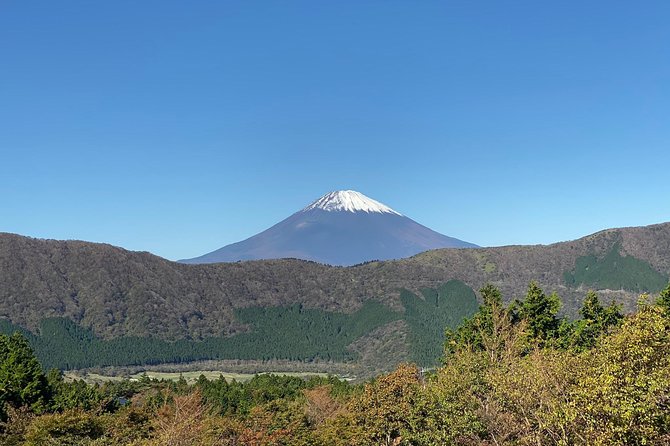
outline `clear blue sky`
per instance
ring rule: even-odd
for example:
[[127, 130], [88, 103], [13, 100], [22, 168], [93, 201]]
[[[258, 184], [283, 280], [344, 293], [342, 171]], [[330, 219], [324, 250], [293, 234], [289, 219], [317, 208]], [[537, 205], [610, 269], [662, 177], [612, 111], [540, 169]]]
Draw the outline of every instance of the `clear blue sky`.
[[262, 231], [332, 189], [356, 189], [442, 233], [483, 245], [546, 243], [576, 238], [604, 228], [670, 221], [670, 11], [669, 1], [336, 1], [51, 1], [0, 1], [0, 230], [37, 237], [105, 242], [174, 259], [199, 255]]

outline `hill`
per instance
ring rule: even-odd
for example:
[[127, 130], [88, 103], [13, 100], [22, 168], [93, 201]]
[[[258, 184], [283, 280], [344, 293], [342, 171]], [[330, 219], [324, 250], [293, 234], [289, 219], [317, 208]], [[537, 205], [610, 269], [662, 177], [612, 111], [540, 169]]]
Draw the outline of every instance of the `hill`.
[[[588, 288], [598, 290], [604, 301], [616, 300], [632, 310], [640, 292], [657, 292], [667, 283], [670, 272], [670, 223], [643, 227], [606, 230], [574, 241], [545, 245], [471, 249], [446, 249], [429, 251], [404, 260], [367, 263], [351, 267], [332, 267], [313, 262], [289, 259], [200, 265], [178, 264], [144, 252], [132, 252], [108, 245], [74, 241], [41, 240], [10, 234], [0, 234], [0, 314], [6, 331], [18, 325], [38, 334], [45, 322], [77, 342], [88, 337], [100, 341], [138, 338], [154, 342], [146, 351], [156, 350], [159, 342], [185, 340], [183, 351], [196, 352], [194, 345], [204, 350], [196, 357], [184, 357], [178, 351], [156, 356], [151, 362], [233, 357], [272, 336], [258, 327], [297, 327], [289, 336], [303, 336], [310, 347], [287, 358], [303, 360], [324, 359], [318, 347], [325, 337], [340, 334], [338, 345], [325, 359], [349, 361], [359, 358], [366, 345], [387, 345], [391, 352], [406, 350], [406, 343], [430, 343], [411, 350], [439, 356], [440, 341], [419, 334], [441, 332], [445, 324], [456, 324], [476, 308], [475, 291], [488, 281], [500, 288], [507, 300], [524, 295], [528, 282], [535, 279], [546, 292], [558, 292], [566, 314], [575, 314]], [[282, 358], [284, 346], [279, 340], [276, 348], [247, 354], [248, 359]], [[213, 339], [211, 350], [203, 349], [203, 340]]]

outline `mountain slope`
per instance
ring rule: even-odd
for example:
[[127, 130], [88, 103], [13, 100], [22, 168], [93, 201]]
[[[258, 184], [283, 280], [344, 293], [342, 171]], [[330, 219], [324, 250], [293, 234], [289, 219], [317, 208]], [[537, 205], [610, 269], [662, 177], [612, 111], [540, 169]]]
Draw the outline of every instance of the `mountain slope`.
[[564, 301], [566, 310], [570, 312], [577, 308], [586, 288], [594, 288], [633, 306], [639, 293], [645, 290], [645, 284], [620, 284], [613, 290], [595, 283], [578, 283], [567, 281], [565, 275], [582, 276], [576, 269], [586, 257], [603, 260], [615, 249], [619, 256], [635, 259], [655, 277], [654, 282], [665, 281], [670, 273], [670, 223], [645, 227], [606, 230], [575, 241], [533, 246], [511, 246], [495, 248], [434, 250], [403, 260], [370, 263], [347, 268], [331, 267], [312, 262], [289, 259], [201, 265], [187, 265], [168, 261], [148, 253], [128, 251], [108, 245], [74, 241], [43, 240], [0, 233], [0, 316], [34, 329], [44, 317], [65, 316], [107, 338], [126, 335], [153, 336], [167, 339], [194, 338], [237, 332], [245, 329], [233, 316], [233, 308], [279, 306], [300, 303], [307, 307], [348, 313], [360, 308], [364, 301], [373, 298], [396, 310], [403, 311], [400, 295], [401, 288], [418, 293], [425, 287], [436, 287], [452, 279], [459, 279], [476, 291], [487, 281], [499, 286], [507, 299], [523, 295], [529, 280], [535, 280], [548, 291], [557, 291]]
[[332, 265], [352, 265], [372, 260], [383, 260], [404, 258], [431, 249], [476, 247], [476, 245], [440, 234], [400, 214], [389, 207], [355, 191], [336, 191], [325, 195], [298, 212], [268, 229], [243, 241], [229, 245], [202, 256], [180, 261], [184, 263], [209, 263], [264, 259], [293, 258], [315, 261]]

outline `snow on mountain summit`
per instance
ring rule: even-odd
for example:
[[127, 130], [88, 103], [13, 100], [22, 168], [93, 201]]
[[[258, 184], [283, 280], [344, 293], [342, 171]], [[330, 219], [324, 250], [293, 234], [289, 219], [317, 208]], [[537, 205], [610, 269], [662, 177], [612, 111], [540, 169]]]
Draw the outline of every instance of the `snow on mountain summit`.
[[430, 249], [449, 248], [473, 248], [477, 245], [438, 233], [397, 212], [389, 207], [358, 192], [351, 190], [339, 190], [327, 194], [265, 230], [246, 239], [223, 247], [195, 258], [181, 261], [194, 264], [285, 258], [296, 258], [333, 265], [349, 266], [372, 260], [385, 260], [405, 258]]
[[315, 201], [303, 209], [303, 212], [315, 209], [327, 211], [338, 211], [376, 213], [388, 213], [398, 215], [402, 215], [391, 208], [377, 201], [370, 198], [359, 192], [351, 190], [341, 190], [328, 193]]

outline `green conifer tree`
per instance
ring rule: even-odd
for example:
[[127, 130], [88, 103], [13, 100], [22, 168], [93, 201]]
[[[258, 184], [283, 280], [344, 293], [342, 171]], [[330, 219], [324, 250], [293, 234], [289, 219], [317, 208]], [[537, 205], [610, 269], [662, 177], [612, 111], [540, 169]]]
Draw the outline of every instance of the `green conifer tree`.
[[0, 418], [5, 419], [4, 405], [10, 405], [15, 407], [26, 406], [37, 412], [44, 410], [50, 394], [47, 380], [40, 365], [26, 339], [18, 332], [10, 336], [0, 334]]
[[663, 291], [662, 290], [656, 302], [657, 305], [661, 307], [664, 311], [666, 315], [670, 316], [670, 282]]
[[528, 330], [531, 337], [543, 343], [557, 336], [560, 324], [560, 320], [557, 316], [560, 306], [560, 298], [554, 293], [547, 296], [534, 280], [529, 285], [526, 297], [524, 301], [517, 303], [517, 314], [520, 319], [528, 321]]

